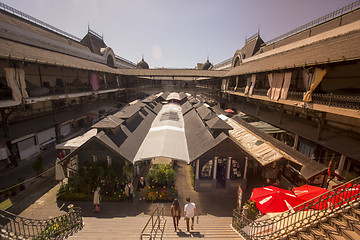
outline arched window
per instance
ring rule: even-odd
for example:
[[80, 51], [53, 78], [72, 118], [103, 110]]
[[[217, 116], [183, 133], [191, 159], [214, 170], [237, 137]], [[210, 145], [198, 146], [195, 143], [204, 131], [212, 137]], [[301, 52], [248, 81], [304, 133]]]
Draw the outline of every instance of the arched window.
[[200, 178], [205, 179], [210, 179], [212, 178], [213, 170], [213, 160], [209, 160], [202, 168], [200, 174]]
[[240, 60], [239, 56], [237, 56], [234, 63], [234, 67], [239, 66], [240, 66]]
[[114, 61], [113, 57], [109, 54], [107, 58], [107, 65], [112, 66], [114, 66]]

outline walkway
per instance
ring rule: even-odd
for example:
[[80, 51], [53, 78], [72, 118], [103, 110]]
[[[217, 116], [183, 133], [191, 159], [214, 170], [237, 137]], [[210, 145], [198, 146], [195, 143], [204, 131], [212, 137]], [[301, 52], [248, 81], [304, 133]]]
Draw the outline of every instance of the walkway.
[[[185, 222], [182, 218], [179, 224], [181, 231], [174, 232], [173, 224], [170, 215], [170, 207], [171, 203], [164, 203], [166, 224], [162, 227], [164, 234], [158, 233], [156, 239], [177, 239], [193, 237], [193, 238], [236, 239], [241, 239], [230, 227], [232, 210], [236, 205], [236, 192], [220, 189], [213, 192], [195, 192], [191, 186], [189, 172], [191, 167], [184, 163], [180, 163], [176, 168], [177, 175], [176, 186], [178, 190], [178, 197], [182, 205], [185, 205], [185, 197], [190, 197], [196, 204], [200, 216], [199, 225], [195, 224], [195, 229], [189, 233], [185, 232]], [[135, 198], [131, 204], [126, 201], [118, 202], [103, 202], [101, 205], [101, 213], [96, 213], [92, 211], [93, 206], [91, 202], [76, 201], [71, 203], [82, 208], [85, 225], [83, 229], [68, 239], [139, 239], [142, 230], [149, 218], [149, 214], [151, 214], [158, 204], [144, 201]], [[34, 218], [47, 218], [57, 216], [65, 213], [66, 207], [71, 202], [56, 202], [56, 192], [59, 185], [57, 185], [22, 212], [20, 216]]]

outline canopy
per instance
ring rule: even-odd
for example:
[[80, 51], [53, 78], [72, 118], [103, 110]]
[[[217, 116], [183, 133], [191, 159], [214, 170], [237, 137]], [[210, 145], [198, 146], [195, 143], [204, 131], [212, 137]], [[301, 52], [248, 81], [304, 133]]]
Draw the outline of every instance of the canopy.
[[184, 121], [181, 107], [176, 104], [171, 103], [163, 106], [161, 110], [154, 120], [149, 131], [146, 136], [141, 145], [134, 159], [134, 162], [139, 161], [152, 159], [160, 157], [171, 158], [171, 159], [180, 160], [184, 161], [188, 163], [190, 162], [184, 126]]

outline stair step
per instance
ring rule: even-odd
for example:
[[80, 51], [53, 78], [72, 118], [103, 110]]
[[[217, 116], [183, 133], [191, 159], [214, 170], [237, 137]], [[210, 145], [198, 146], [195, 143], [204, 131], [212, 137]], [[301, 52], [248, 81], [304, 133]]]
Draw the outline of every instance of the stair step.
[[351, 208], [350, 210], [354, 217], [357, 217], [355, 218], [360, 219], [360, 209], [356, 208]]
[[353, 223], [359, 223], [359, 220], [356, 218], [350, 215], [345, 213], [341, 213], [340, 215], [341, 215], [343, 219], [347, 221], [349, 224], [350, 225]]
[[310, 232], [315, 238], [316, 239], [326, 238], [327, 236], [324, 232], [317, 228], [313, 228], [313, 227], [309, 229]]
[[337, 233], [337, 229], [336, 228], [332, 226], [327, 223], [320, 223], [319, 225], [325, 232], [330, 233]]
[[312, 235], [306, 232], [300, 232], [297, 234], [298, 238], [298, 239], [305, 240], [313, 240], [313, 239]]
[[358, 240], [360, 239], [360, 235], [358, 234], [354, 231], [343, 229], [342, 230], [343, 234], [344, 233], [346, 239], [353, 240]]
[[360, 224], [353, 224], [353, 229], [356, 233], [360, 235]]
[[329, 221], [330, 225], [331, 225], [336, 228], [339, 229], [348, 229], [349, 227], [346, 222], [343, 221], [339, 219], [334, 217], [335, 218], [330, 218]]
[[340, 235], [336, 234], [329, 234], [330, 238], [330, 239], [335, 240], [348, 240], [346, 238]]

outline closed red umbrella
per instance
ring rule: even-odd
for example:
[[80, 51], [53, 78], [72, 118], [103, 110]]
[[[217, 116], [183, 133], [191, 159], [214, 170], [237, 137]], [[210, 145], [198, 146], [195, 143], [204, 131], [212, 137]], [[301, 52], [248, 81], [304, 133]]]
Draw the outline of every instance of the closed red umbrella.
[[300, 199], [292, 192], [288, 190], [283, 189], [272, 186], [266, 186], [268, 187], [257, 188], [253, 189], [252, 194], [250, 200], [255, 201], [257, 207], [262, 213], [266, 213], [283, 212], [289, 210], [298, 205], [304, 202], [304, 201]]

